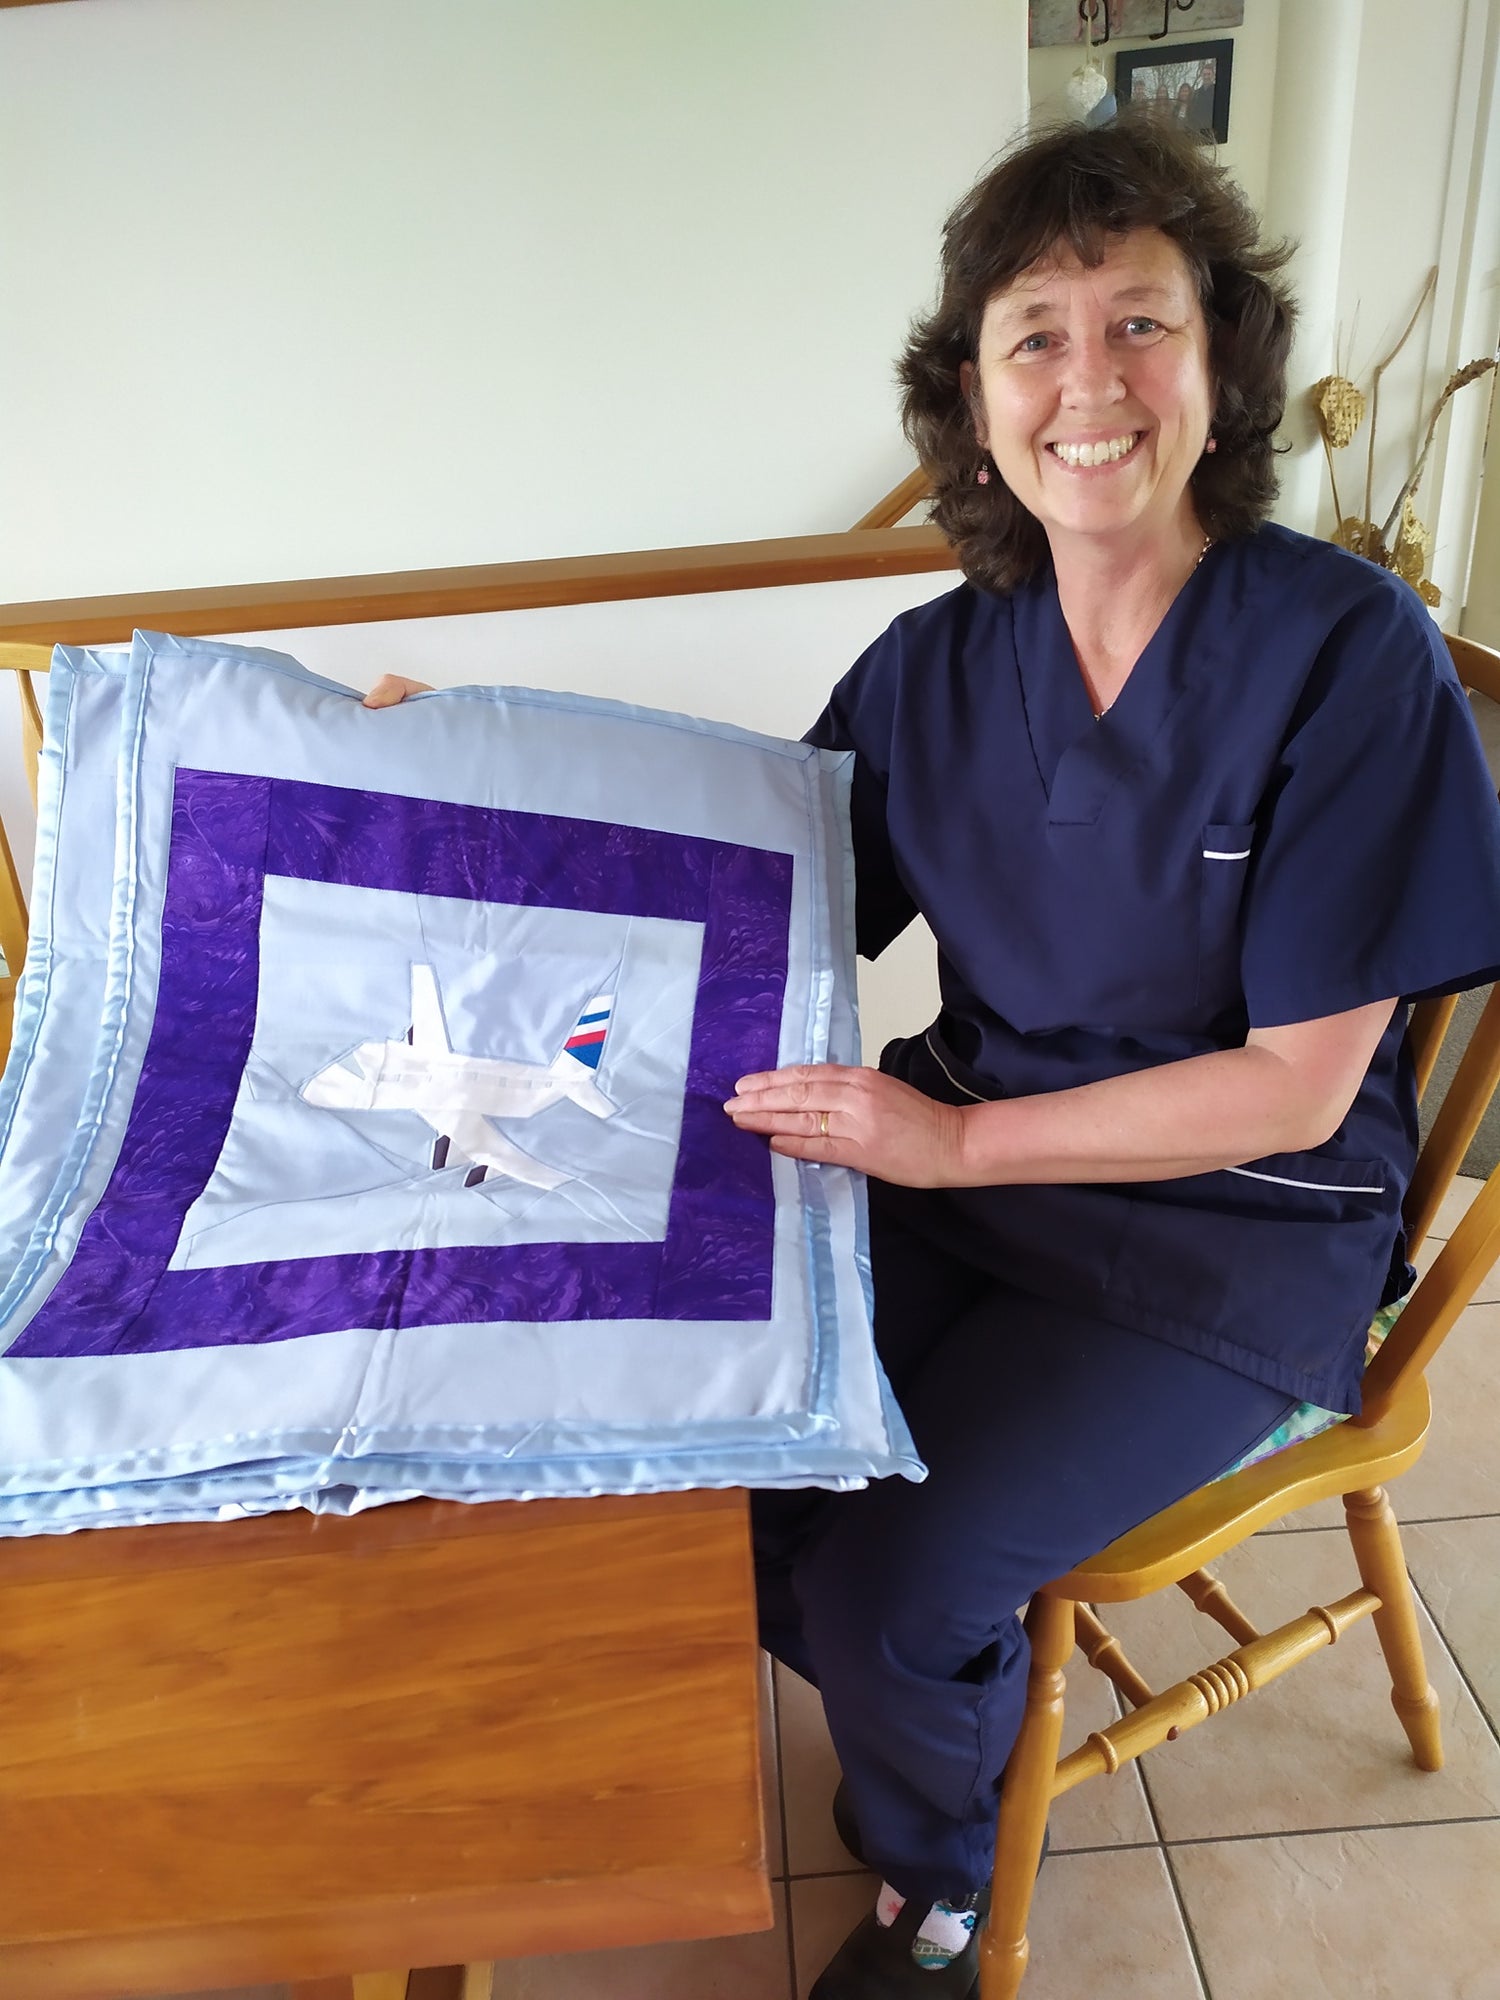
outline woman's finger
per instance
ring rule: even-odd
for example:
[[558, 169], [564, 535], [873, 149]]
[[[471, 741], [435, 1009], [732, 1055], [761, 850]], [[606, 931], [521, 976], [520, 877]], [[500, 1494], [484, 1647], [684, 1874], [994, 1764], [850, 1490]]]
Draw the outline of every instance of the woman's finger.
[[[732, 1115], [738, 1110], [752, 1110], [758, 1112], [802, 1112], [809, 1108], [822, 1108], [822, 1104], [813, 1102], [809, 1086], [794, 1084], [768, 1087], [749, 1091], [740, 1090], [735, 1097], [727, 1101], [725, 1107]], [[830, 1094], [826, 1088], [821, 1094], [824, 1103]]]
[[363, 705], [371, 709], [379, 709], [397, 705], [413, 694], [431, 691], [431, 685], [402, 676], [387, 674], [379, 679], [364, 698]]
[[777, 1070], [749, 1074], [737, 1080], [735, 1090], [741, 1095], [771, 1087], [845, 1085], [868, 1076], [870, 1072], [858, 1066], [827, 1064], [790, 1065]]

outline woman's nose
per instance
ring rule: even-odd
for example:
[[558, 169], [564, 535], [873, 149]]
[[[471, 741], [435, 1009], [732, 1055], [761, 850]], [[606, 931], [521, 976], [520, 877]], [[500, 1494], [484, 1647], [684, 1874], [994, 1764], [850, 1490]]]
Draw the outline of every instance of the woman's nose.
[[1063, 400], [1075, 407], [1110, 405], [1122, 399], [1127, 393], [1118, 357], [1105, 337], [1085, 335], [1070, 342], [1062, 384]]

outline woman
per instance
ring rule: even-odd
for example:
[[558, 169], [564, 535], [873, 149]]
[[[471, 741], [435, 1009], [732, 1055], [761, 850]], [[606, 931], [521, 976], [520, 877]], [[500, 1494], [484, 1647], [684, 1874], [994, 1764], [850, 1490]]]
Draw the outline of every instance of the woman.
[[838, 686], [812, 740], [853, 751], [859, 949], [874, 956], [920, 909], [938, 938], [943, 1009], [931, 1030], [887, 1048], [880, 1069], [804, 1068], [743, 1078], [729, 1114], [789, 1156], [861, 1168], [870, 1178], [876, 1340], [931, 1477], [846, 1496], [759, 1494], [754, 1502], [765, 1645], [820, 1687], [845, 1779], [836, 1811], [845, 1837], [885, 1878], [876, 1907], [813, 1987], [814, 2000], [973, 1991], [1001, 1776], [1023, 1705], [1027, 1648], [1016, 1610], [1034, 1589], [1229, 1466], [1303, 1401], [1354, 1411], [1368, 1320], [1409, 1284], [1398, 1218], [1416, 1130], [1402, 998], [1480, 983], [1500, 967], [1500, 838], [1494, 793], [1440, 636], [1406, 585], [1347, 553], [1267, 524], [1292, 310], [1245, 200], [1189, 136], [1150, 115], [1021, 144], [957, 208], [946, 229], [940, 300], [904, 355], [905, 418], [968, 582], [898, 620]]

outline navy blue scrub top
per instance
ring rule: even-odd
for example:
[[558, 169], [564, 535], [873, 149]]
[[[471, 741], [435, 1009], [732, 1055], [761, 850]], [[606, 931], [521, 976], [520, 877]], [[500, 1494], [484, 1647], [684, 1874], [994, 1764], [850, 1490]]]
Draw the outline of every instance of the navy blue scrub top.
[[[873, 958], [920, 910], [937, 937], [943, 1010], [931, 1031], [886, 1051], [885, 1067], [947, 1102], [1047, 1092], [1243, 1043], [1248, 1030], [1333, 1015], [1385, 998], [1454, 991], [1494, 978], [1500, 968], [1500, 812], [1465, 696], [1435, 625], [1409, 586], [1363, 559], [1276, 526], [1212, 548], [1179, 594], [1104, 719], [1094, 720], [1050, 571], [1005, 597], [968, 585], [899, 617], [839, 684], [809, 740], [857, 752], [853, 804], [859, 950]], [[949, 1190], [926, 1201], [929, 1231], [1007, 1281], [1189, 1348], [1305, 1402], [1355, 1412], [1369, 1319], [1409, 1283], [1398, 1214], [1416, 1148], [1415, 1094], [1399, 1009], [1340, 1131], [1316, 1150], [1167, 1182]]]

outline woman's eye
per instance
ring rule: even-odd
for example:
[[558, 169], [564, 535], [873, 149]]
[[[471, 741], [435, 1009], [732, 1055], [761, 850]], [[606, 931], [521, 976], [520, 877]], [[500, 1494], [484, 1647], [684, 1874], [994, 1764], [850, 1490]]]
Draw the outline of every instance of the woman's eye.
[[1021, 353], [1038, 353], [1044, 351], [1049, 342], [1050, 336], [1040, 333], [1035, 333], [1022, 340], [1017, 350]]
[[1142, 316], [1136, 316], [1126, 321], [1126, 332], [1133, 334], [1147, 334], [1160, 330], [1159, 323], [1148, 317]]

